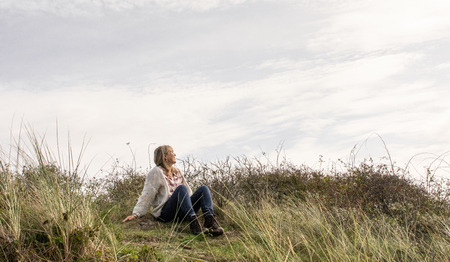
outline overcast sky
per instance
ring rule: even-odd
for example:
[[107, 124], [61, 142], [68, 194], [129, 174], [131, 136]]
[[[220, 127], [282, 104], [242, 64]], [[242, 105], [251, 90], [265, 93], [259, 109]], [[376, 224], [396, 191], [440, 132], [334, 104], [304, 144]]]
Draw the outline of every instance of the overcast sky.
[[12, 132], [17, 139], [20, 123], [30, 124], [39, 134], [45, 134], [49, 143], [54, 143], [57, 123], [60, 137], [67, 137], [69, 132], [74, 150], [81, 146], [83, 136], [90, 140], [84, 159], [92, 162], [93, 174], [105, 165], [110, 168], [112, 158], [131, 164], [135, 153], [136, 164], [145, 168], [149, 165], [149, 151], [161, 144], [171, 144], [180, 158], [190, 156], [207, 161], [242, 155], [260, 157], [263, 151], [273, 156], [281, 144], [286, 157], [295, 164], [318, 165], [320, 156], [326, 161], [349, 160], [353, 146], [357, 145], [359, 160], [372, 156], [376, 161], [387, 155], [379, 135], [384, 141], [393, 160], [400, 166], [417, 154], [415, 167], [420, 171], [438, 155], [448, 162], [450, 145], [450, 1], [392, 0], [276, 0], [256, 1], [234, 0], [57, 0], [0, 0], [0, 122], [0, 144], [3, 151], [8, 153]]

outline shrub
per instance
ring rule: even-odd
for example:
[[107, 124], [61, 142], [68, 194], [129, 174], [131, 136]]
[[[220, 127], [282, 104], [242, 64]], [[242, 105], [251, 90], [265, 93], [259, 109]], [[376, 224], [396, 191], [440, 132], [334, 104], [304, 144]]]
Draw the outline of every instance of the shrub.
[[370, 161], [363, 162], [359, 166], [350, 168], [344, 172], [333, 172], [327, 175], [322, 171], [317, 171], [304, 166], [296, 166], [285, 161], [275, 166], [269, 162], [263, 163], [258, 160], [251, 160], [245, 157], [241, 157], [213, 163], [196, 162], [191, 159], [183, 162], [185, 175], [196, 186], [205, 184], [211, 187], [217, 205], [222, 208], [230, 201], [240, 203], [245, 206], [257, 206], [264, 200], [269, 199], [280, 204], [287, 199], [295, 199], [295, 201], [302, 201], [311, 196], [328, 208], [360, 209], [370, 216], [386, 215], [403, 224], [408, 225], [416, 236], [421, 237], [429, 233], [430, 227], [422, 218], [424, 214], [450, 215], [449, 202], [432, 194], [422, 186], [407, 178], [404, 172], [392, 173], [392, 169], [382, 164], [375, 164]]
[[93, 183], [97, 186], [102, 186], [102, 191], [97, 196], [94, 202], [100, 212], [100, 215], [106, 219], [105, 222], [116, 222], [120, 221], [127, 216], [130, 215], [135, 204], [142, 191], [144, 185], [146, 172], [142, 171], [137, 171], [130, 167], [115, 167], [112, 172], [111, 172], [101, 179], [98, 179]]

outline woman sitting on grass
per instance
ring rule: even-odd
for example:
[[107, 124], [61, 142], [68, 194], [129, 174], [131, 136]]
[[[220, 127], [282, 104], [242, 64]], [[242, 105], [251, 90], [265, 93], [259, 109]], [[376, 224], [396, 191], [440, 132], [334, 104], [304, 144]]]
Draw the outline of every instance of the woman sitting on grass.
[[[176, 163], [176, 155], [171, 147], [166, 144], [155, 149], [154, 154], [154, 161], [156, 165], [147, 175], [141, 196], [140, 196], [131, 216], [126, 217], [122, 222], [129, 221], [144, 216], [152, 205], [152, 215], [160, 221], [167, 222], [178, 220], [182, 221], [186, 219], [189, 223], [191, 232], [196, 235], [203, 233], [210, 234], [217, 236], [223, 234], [223, 229], [219, 227], [214, 216], [213, 206], [210, 192], [208, 186], [200, 186], [193, 194], [191, 189], [186, 182], [179, 169], [172, 166]], [[201, 207], [204, 218], [204, 229], [201, 227], [196, 214]]]

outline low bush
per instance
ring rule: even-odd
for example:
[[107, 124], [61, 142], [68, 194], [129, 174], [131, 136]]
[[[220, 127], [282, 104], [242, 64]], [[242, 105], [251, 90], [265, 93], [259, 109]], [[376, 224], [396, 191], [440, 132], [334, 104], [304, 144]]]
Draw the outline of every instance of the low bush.
[[90, 187], [103, 189], [96, 195], [95, 201], [95, 205], [99, 211], [101, 216], [105, 218], [105, 222], [116, 222], [120, 221], [129, 215], [130, 215], [135, 204], [142, 191], [145, 180], [146, 172], [136, 170], [130, 167], [121, 167], [117, 166], [103, 178], [92, 181]]
[[401, 223], [409, 226], [418, 237], [428, 234], [430, 227], [421, 217], [425, 214], [432, 214], [450, 216], [450, 206], [448, 200], [437, 195], [433, 195], [424, 187], [407, 178], [404, 171], [400, 170], [396, 173], [392, 173], [392, 168], [382, 164], [377, 165], [370, 161], [363, 162], [359, 166], [350, 168], [344, 172], [333, 172], [327, 175], [322, 171], [316, 171], [304, 166], [296, 166], [285, 161], [276, 166], [242, 157], [213, 163], [196, 162], [192, 160], [184, 162], [184, 171], [189, 180], [196, 186], [203, 184], [210, 186], [219, 207], [224, 207], [228, 201], [232, 201], [249, 206], [255, 206], [267, 199], [280, 204], [287, 199], [298, 201], [304, 201], [309, 197], [321, 202], [328, 208], [341, 208], [361, 210], [370, 216], [387, 215]]

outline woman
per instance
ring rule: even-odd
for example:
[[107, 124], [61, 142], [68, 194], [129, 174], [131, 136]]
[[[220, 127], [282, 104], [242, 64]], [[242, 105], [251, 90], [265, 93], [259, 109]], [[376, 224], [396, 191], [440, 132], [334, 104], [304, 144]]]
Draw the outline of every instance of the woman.
[[[207, 233], [216, 236], [223, 234], [223, 228], [219, 227], [215, 219], [210, 191], [207, 186], [201, 186], [193, 193], [179, 169], [172, 166], [176, 163], [176, 155], [171, 147], [166, 144], [155, 149], [154, 154], [154, 161], [156, 166], [150, 170], [146, 177], [145, 185], [131, 216], [126, 217], [122, 222], [129, 221], [144, 216], [148, 211], [151, 205], [153, 208], [152, 215], [159, 220], [166, 222], [177, 220], [187, 220], [190, 224], [190, 229], [193, 234]], [[203, 230], [198, 220], [197, 212], [201, 207], [205, 222]]]

